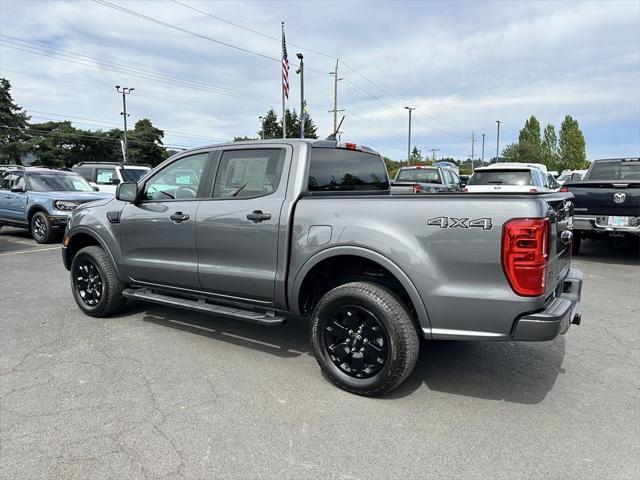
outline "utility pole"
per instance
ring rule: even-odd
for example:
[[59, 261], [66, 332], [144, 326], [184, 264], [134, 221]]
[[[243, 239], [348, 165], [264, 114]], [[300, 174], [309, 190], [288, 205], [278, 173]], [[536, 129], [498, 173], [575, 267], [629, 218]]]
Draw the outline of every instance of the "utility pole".
[[501, 122], [500, 121], [496, 121], [497, 125], [497, 131], [496, 150], [496, 162], [499, 162], [499, 144], [500, 130], [500, 126]]
[[412, 111], [416, 109], [416, 107], [411, 107], [405, 106], [404, 108], [408, 110], [409, 114], [408, 133], [408, 148], [407, 161], [407, 165], [411, 164], [410, 163], [411, 153], [411, 129]]
[[432, 154], [432, 163], [435, 163], [435, 152], [439, 151], [441, 149], [437, 148], [434, 148], [429, 150]]
[[122, 88], [118, 85], [114, 86], [118, 92], [122, 94], [123, 104], [123, 112], [120, 114], [123, 115], [124, 125], [124, 140], [123, 157], [124, 163], [129, 163], [128, 153], [127, 130], [127, 119], [126, 100], [126, 96], [136, 89], [134, 88], [122, 87]]
[[260, 126], [259, 137], [262, 141], [264, 138], [264, 134], [263, 117], [261, 116], [259, 116]]
[[304, 70], [303, 53], [297, 53], [296, 55], [300, 62], [299, 67], [295, 72], [300, 75], [300, 121], [301, 125], [300, 138], [304, 138], [305, 122], [305, 110], [304, 83]]
[[334, 75], [334, 98], [333, 109], [328, 112], [333, 113], [333, 134], [337, 134], [338, 127], [337, 124], [337, 113], [345, 110], [338, 110], [337, 105], [337, 99], [338, 81], [343, 79], [338, 77], [338, 59], [336, 59], [336, 63], [335, 68], [333, 72], [329, 72], [330, 75]]
[[485, 141], [485, 135], [486, 134], [482, 133], [482, 148], [481, 165], [482, 167], [484, 163], [484, 159]]
[[471, 139], [472, 143], [471, 148], [471, 160], [472, 170], [474, 166], [474, 154], [475, 136], [473, 129]]

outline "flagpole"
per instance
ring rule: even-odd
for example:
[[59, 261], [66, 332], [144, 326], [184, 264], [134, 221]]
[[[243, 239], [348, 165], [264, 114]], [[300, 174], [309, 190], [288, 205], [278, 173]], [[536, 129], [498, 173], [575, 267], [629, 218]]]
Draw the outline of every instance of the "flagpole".
[[[285, 89], [281, 81], [282, 99], [282, 138], [285, 139], [286, 137], [286, 126], [285, 93]], [[281, 22], [282, 36], [283, 41], [282, 44], [282, 56], [281, 69], [286, 68], [284, 64], [285, 48], [284, 25], [284, 21]]]

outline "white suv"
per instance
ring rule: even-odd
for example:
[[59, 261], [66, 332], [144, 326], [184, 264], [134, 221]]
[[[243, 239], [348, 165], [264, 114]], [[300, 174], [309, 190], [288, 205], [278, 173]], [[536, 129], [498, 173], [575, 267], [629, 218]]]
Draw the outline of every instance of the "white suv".
[[115, 194], [118, 185], [123, 182], [130, 181], [137, 181], [150, 171], [151, 167], [147, 165], [134, 165], [111, 162], [80, 162], [72, 167], [73, 171], [77, 173], [87, 180], [93, 186], [98, 187], [99, 191]]
[[501, 164], [497, 163], [490, 166], [475, 169], [473, 174], [469, 180], [465, 189], [467, 192], [498, 193], [549, 192], [557, 190], [560, 187], [546, 171], [531, 164]]

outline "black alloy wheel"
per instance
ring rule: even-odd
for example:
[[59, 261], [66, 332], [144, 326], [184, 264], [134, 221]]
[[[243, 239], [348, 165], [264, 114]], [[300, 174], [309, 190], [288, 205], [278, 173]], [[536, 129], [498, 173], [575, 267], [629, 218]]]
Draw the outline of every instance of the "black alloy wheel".
[[324, 328], [324, 338], [325, 346], [331, 359], [338, 369], [351, 377], [358, 378], [369, 378], [374, 376], [382, 370], [389, 358], [389, 342], [388, 335], [384, 326], [373, 313], [359, 306], [349, 305], [337, 309]]
[[97, 267], [90, 259], [84, 259], [75, 265], [73, 273], [74, 287], [79, 296], [86, 305], [90, 307], [94, 307], [98, 305], [103, 296], [103, 280]]

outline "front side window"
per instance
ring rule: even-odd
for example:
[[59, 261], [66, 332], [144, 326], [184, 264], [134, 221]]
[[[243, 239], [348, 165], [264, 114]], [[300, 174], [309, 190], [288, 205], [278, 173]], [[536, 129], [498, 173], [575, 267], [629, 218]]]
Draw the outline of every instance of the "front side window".
[[253, 198], [270, 194], [277, 189], [280, 179], [284, 161], [284, 149], [262, 149], [258, 150], [235, 150], [223, 152], [216, 178], [213, 194], [213, 198]]
[[181, 200], [196, 199], [198, 190], [207, 161], [208, 157], [208, 153], [201, 153], [176, 160], [155, 174], [146, 181], [142, 196], [143, 200], [161, 201], [166, 200]]
[[119, 182], [115, 169], [111, 168], [98, 168], [96, 172], [96, 183], [100, 185], [109, 185], [118, 184]]
[[389, 186], [388, 176], [382, 159], [379, 154], [368, 153], [360, 151], [334, 148], [313, 148], [311, 152], [309, 171], [309, 190], [313, 192], [366, 191], [389, 191]]
[[40, 192], [57, 191], [94, 192], [94, 190], [84, 178], [74, 173], [66, 173], [59, 172], [55, 173], [30, 173], [28, 178], [31, 190]]
[[121, 174], [125, 182], [126, 181], [137, 181], [149, 171], [148, 169], [136, 168], [124, 168], [121, 170]]

